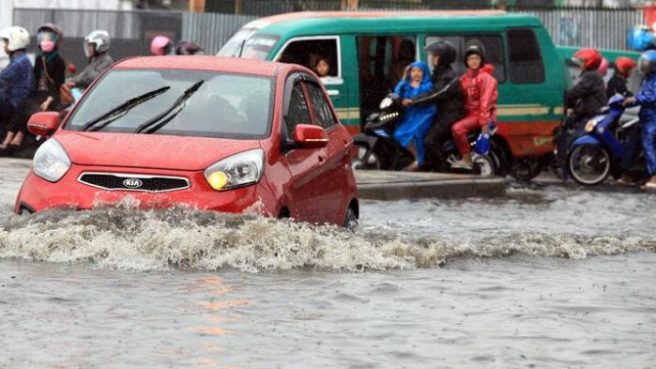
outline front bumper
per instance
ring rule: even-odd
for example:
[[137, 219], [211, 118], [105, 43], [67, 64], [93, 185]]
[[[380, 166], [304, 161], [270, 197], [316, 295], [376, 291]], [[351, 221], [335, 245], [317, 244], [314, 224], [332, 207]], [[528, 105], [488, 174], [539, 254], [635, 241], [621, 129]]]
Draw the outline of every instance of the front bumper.
[[[241, 213], [248, 210], [258, 203], [258, 194], [259, 184], [228, 191], [219, 192], [214, 190], [208, 185], [202, 172], [161, 170], [126, 168], [94, 167], [73, 165], [66, 175], [56, 183], [46, 181], [31, 171], [25, 180], [16, 200], [15, 212], [19, 214], [26, 212], [38, 212], [50, 209], [63, 209], [86, 210], [122, 204], [141, 209], [166, 208], [177, 206], [187, 206], [195, 209], [235, 213]], [[119, 173], [181, 177], [187, 178], [190, 184], [190, 188], [167, 192], [147, 192], [136, 190], [103, 190], [78, 181], [81, 175], [88, 172]], [[258, 208], [262, 212], [267, 213], [273, 209]]]

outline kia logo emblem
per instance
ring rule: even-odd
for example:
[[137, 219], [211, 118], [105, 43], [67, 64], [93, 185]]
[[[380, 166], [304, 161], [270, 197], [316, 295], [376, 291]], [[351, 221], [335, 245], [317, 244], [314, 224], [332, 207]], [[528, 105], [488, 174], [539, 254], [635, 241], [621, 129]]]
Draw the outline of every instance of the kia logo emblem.
[[140, 179], [134, 178], [128, 178], [122, 181], [123, 184], [126, 188], [135, 189], [142, 187], [143, 183]]

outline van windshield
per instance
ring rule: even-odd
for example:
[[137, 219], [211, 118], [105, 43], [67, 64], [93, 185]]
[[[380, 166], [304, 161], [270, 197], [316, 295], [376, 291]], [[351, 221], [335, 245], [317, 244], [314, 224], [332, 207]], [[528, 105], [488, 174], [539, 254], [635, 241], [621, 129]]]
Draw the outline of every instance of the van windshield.
[[229, 45], [227, 44], [219, 51], [219, 55], [226, 56], [237, 56], [248, 59], [267, 60], [274, 46], [280, 38], [279, 36], [266, 34], [255, 34], [242, 41], [242, 42], [234, 52], [227, 49]]
[[257, 30], [255, 29], [248, 29], [244, 28], [237, 31], [225, 44], [219, 51], [217, 54], [218, 56], [235, 57], [239, 56], [241, 52], [245, 41], [253, 35]]
[[[272, 112], [273, 83], [270, 78], [237, 74], [225, 74], [213, 72], [185, 70], [114, 70], [107, 74], [79, 104], [65, 128], [72, 130], [100, 130], [104, 132], [151, 133], [155, 134], [185, 136], [216, 137], [238, 139], [255, 139], [269, 136]], [[90, 123], [129, 100], [146, 94], [151, 91], [161, 91], [153, 96], [115, 114], [90, 127]]]

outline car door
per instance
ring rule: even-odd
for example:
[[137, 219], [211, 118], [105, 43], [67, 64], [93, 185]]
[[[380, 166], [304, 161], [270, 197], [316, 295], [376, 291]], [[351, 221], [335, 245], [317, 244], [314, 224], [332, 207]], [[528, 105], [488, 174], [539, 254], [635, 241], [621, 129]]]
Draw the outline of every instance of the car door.
[[347, 196], [350, 171], [350, 153], [352, 142], [350, 135], [346, 129], [340, 125], [330, 106], [329, 100], [321, 86], [315, 81], [306, 79], [305, 84], [311, 107], [311, 111], [313, 118], [313, 123], [319, 125], [324, 128], [329, 139], [327, 146], [322, 149], [323, 161], [321, 171], [322, 178], [319, 182], [321, 187], [321, 193], [317, 201], [322, 211], [326, 213], [322, 217], [329, 218], [338, 224], [342, 221], [348, 200]]
[[299, 124], [312, 124], [312, 115], [305, 85], [301, 74], [294, 74], [287, 79], [285, 91], [285, 105], [284, 122], [281, 133], [283, 142], [284, 157], [291, 175], [290, 180], [287, 184], [285, 190], [288, 199], [291, 216], [296, 219], [311, 222], [317, 222], [321, 223], [325, 221], [325, 213], [320, 209], [319, 202], [323, 202], [325, 189], [322, 183], [325, 155], [323, 147], [318, 149], [295, 147], [292, 140], [294, 128]]

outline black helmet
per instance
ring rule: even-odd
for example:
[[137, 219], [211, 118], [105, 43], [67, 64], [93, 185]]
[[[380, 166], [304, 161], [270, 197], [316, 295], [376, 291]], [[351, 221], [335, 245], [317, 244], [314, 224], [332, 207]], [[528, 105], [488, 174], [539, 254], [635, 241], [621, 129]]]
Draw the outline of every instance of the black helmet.
[[204, 51], [202, 47], [195, 43], [190, 41], [180, 41], [177, 45], [175, 51], [177, 56], [178, 55], [193, 55], [201, 53], [205, 52]]
[[481, 46], [474, 44], [468, 46], [464, 54], [464, 62], [466, 67], [467, 65], [467, 60], [470, 55], [475, 54], [479, 55], [481, 58], [481, 66], [482, 66], [486, 63], [485, 56], [485, 52], [482, 46]]
[[451, 43], [447, 41], [442, 40], [432, 43], [425, 48], [425, 51], [429, 53], [438, 55], [440, 59], [440, 65], [448, 66], [454, 62], [456, 57], [456, 52], [455, 48]]

